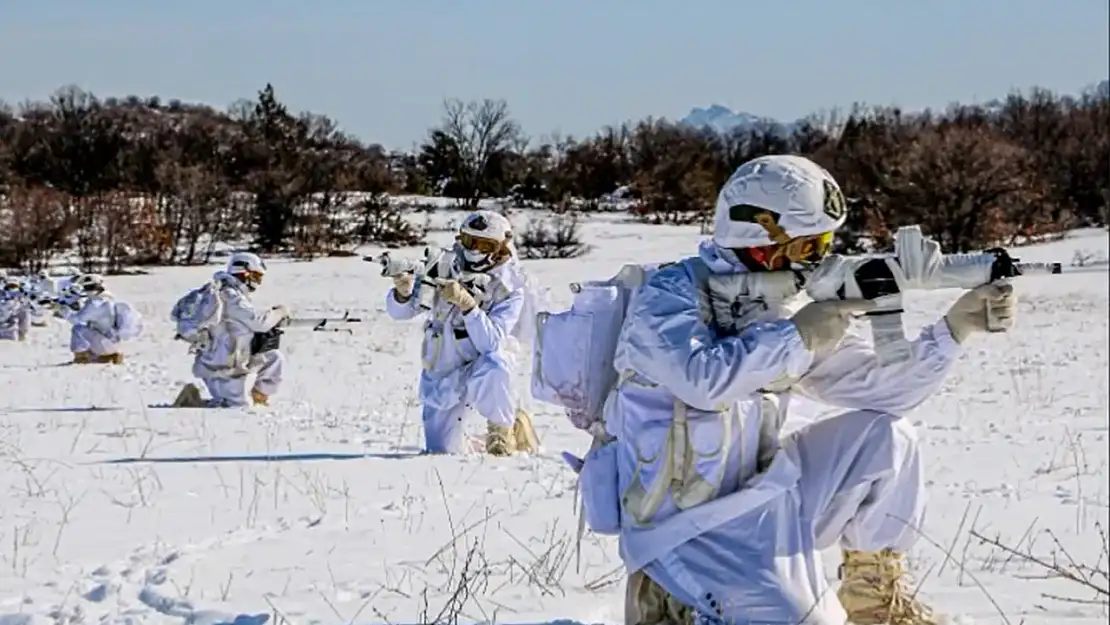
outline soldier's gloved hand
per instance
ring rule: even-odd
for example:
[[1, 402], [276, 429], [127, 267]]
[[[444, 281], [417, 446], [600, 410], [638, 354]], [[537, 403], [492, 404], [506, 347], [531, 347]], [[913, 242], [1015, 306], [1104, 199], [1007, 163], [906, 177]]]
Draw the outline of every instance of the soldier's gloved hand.
[[291, 318], [291, 313], [285, 305], [277, 305], [273, 306], [271, 310], [274, 311], [277, 320], [277, 324], [280, 324], [281, 322]]
[[1011, 283], [991, 283], [971, 290], [965, 293], [953, 304], [945, 315], [945, 319], [952, 337], [957, 343], [963, 344], [969, 336], [977, 332], [994, 331], [1005, 331], [1012, 328], [1016, 314], [1016, 295]]
[[394, 291], [394, 299], [399, 303], [405, 303], [412, 297], [415, 277], [413, 273], [399, 273], [393, 277]]
[[872, 309], [876, 306], [873, 301], [859, 299], [812, 302], [803, 307], [791, 318], [807, 350], [815, 354], [827, 354], [837, 346], [850, 326], [851, 318], [855, 315]]
[[475, 299], [459, 281], [455, 280], [445, 280], [439, 283], [439, 292], [441, 297], [446, 301], [458, 307], [464, 314], [470, 312], [477, 304]]

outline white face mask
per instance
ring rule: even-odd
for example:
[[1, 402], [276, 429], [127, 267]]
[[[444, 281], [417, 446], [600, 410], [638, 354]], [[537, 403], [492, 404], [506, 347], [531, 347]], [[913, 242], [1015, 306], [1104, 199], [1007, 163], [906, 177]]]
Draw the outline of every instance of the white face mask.
[[489, 269], [492, 264], [490, 256], [475, 250], [464, 249], [461, 245], [456, 248], [460, 251], [459, 255], [463, 261], [464, 270], [474, 272], [483, 272]]
[[489, 259], [487, 255], [477, 251], [463, 249], [463, 256], [466, 261], [473, 264], [478, 264]]

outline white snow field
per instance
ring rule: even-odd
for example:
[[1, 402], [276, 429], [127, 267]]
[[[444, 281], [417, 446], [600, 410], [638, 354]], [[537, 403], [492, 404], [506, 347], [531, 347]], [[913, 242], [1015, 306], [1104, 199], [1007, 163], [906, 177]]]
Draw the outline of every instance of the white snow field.
[[[0, 344], [0, 625], [49, 623], [328, 624], [622, 622], [623, 583], [615, 540], [587, 535], [575, 562], [574, 476], [557, 455], [565, 449], [583, 452], [589, 441], [551, 407], [536, 405], [535, 422], [545, 448], [537, 457], [420, 457], [421, 434], [415, 392], [420, 323], [394, 323], [384, 316], [383, 295], [389, 285], [375, 266], [353, 258], [274, 263], [256, 299], [260, 305], [287, 303], [299, 316], [353, 314], [365, 319], [351, 334], [290, 330], [283, 339], [290, 366], [284, 388], [267, 409], [195, 410], [165, 408], [189, 377], [190, 359], [173, 335], [167, 314], [176, 297], [207, 279], [216, 267], [155, 269], [148, 276], [109, 278], [109, 287], [146, 315], [146, 334], [130, 346], [124, 366], [68, 366], [67, 329], [58, 323], [34, 331], [28, 342]], [[926, 458], [932, 510], [911, 561], [923, 595], [956, 623], [1094, 625], [1108, 618], [1095, 593], [974, 537], [980, 535], [1049, 560], [1071, 558], [1105, 571], [1108, 500], [1108, 275], [1022, 277], [1019, 326], [1012, 333], [975, 338], [940, 394], [909, 416], [918, 426]], [[586, 239], [596, 247], [582, 259], [527, 262], [560, 306], [570, 302], [567, 281], [610, 276], [624, 263], [666, 260], [695, 251], [697, 229], [636, 225], [611, 215], [586, 224]], [[1062, 241], [1017, 250], [1022, 259], [1071, 261], [1076, 249], [1106, 257], [1110, 244], [1106, 231], [1082, 231]], [[906, 322], [909, 334], [940, 315], [958, 292], [915, 294]], [[832, 551], [827, 566], [832, 579], [840, 556]]]

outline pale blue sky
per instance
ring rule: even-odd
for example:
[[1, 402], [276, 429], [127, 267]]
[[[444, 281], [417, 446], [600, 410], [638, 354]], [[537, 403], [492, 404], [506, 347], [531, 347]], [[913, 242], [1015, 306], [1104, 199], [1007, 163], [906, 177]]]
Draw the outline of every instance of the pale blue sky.
[[1108, 0], [601, 0], [0, 0], [0, 97], [10, 102], [46, 98], [55, 88], [72, 82], [99, 95], [152, 94], [224, 107], [240, 97], [250, 97], [269, 80], [289, 106], [329, 114], [358, 137], [408, 149], [438, 119], [443, 97], [505, 97], [526, 131], [536, 137], [556, 130], [581, 136], [608, 124], [651, 115], [681, 118], [693, 107], [718, 103], [750, 113], [792, 119], [823, 108], [860, 101], [916, 107], [943, 106], [951, 101], [985, 101], [1034, 84], [1072, 93], [1109, 75]]

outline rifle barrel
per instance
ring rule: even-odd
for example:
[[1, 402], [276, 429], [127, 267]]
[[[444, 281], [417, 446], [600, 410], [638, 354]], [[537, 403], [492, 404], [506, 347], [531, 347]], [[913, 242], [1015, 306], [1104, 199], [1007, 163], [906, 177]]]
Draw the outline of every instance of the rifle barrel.
[[1110, 266], [1106, 263], [1099, 263], [1087, 265], [1068, 265], [1058, 262], [1019, 262], [1015, 264], [1021, 275], [1059, 275], [1074, 274], [1097, 273], [1104, 273], [1110, 270]]

